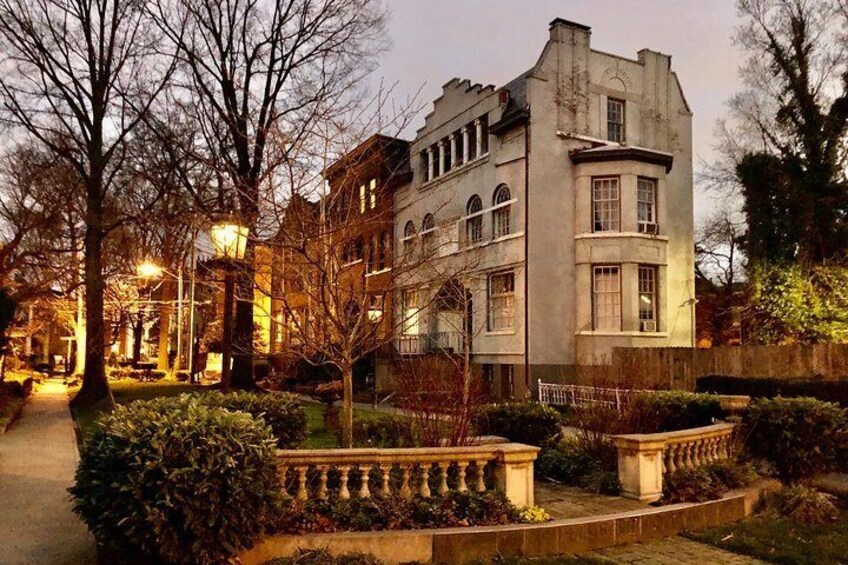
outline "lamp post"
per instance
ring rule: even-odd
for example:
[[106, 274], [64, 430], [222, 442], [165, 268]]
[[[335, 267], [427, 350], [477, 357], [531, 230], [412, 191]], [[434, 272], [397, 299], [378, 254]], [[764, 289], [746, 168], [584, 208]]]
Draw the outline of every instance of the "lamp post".
[[[159, 279], [164, 274], [168, 275], [176, 279], [177, 283], [177, 324], [176, 351], [174, 371], [180, 370], [181, 364], [182, 343], [183, 307], [183, 270], [182, 265], [179, 266], [176, 275], [168, 271], [157, 264], [149, 260], [145, 260], [137, 266], [137, 275], [143, 279]], [[191, 314], [193, 320], [193, 314], [194, 304], [192, 295], [190, 306]]]
[[234, 279], [233, 273], [235, 265], [244, 258], [249, 228], [232, 215], [222, 215], [214, 220], [211, 226], [210, 233], [213, 244], [215, 257], [223, 268], [224, 272], [223, 336], [222, 341], [222, 375], [221, 382], [224, 390], [228, 389], [231, 381], [233, 329]]

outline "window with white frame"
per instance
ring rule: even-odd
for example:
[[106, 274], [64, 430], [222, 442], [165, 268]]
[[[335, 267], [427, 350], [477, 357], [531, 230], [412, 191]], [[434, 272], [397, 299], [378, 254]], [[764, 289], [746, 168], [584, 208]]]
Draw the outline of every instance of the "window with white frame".
[[426, 149], [420, 153], [420, 159], [422, 171], [422, 175], [424, 182], [431, 180], [430, 176], [430, 171], [429, 154]]
[[481, 212], [482, 210], [482, 201], [478, 195], [473, 195], [469, 200], [467, 206], [466, 233], [466, 238], [467, 242], [472, 244], [481, 243], [483, 236], [482, 228], [483, 220]]
[[657, 182], [653, 179], [639, 178], [637, 186], [637, 212], [638, 232], [643, 233], [657, 234], [657, 226], [657, 214], [656, 210], [657, 190]]
[[514, 271], [490, 274], [488, 281], [488, 319], [487, 323], [489, 331], [501, 331], [513, 329], [515, 314], [515, 294]]
[[623, 143], [625, 136], [625, 102], [622, 100], [607, 98], [607, 139], [614, 142]]
[[612, 231], [620, 231], [620, 202], [619, 177], [604, 177], [592, 179], [592, 199], [593, 231], [597, 232]]
[[371, 210], [376, 208], [376, 203], [377, 183], [376, 179], [371, 179], [369, 185], [369, 201]]
[[422, 250], [425, 255], [432, 253], [434, 248], [435, 236], [435, 222], [433, 214], [428, 213], [423, 218], [421, 235], [422, 243]]
[[366, 209], [367, 197], [366, 193], [367, 189], [365, 183], [359, 187], [360, 197], [360, 213], [365, 213]]
[[593, 306], [593, 329], [608, 331], [621, 331], [621, 275], [619, 266], [594, 266], [593, 271], [593, 286], [592, 290]]
[[657, 331], [657, 268], [654, 266], [639, 266], [638, 271], [639, 313], [640, 331]]
[[406, 222], [404, 229], [404, 233], [403, 244], [404, 252], [408, 254], [414, 249], [415, 237], [416, 235], [414, 222], [410, 220]]
[[410, 336], [420, 334], [420, 314], [418, 291], [413, 289], [403, 290], [402, 297], [403, 334]]
[[511, 197], [510, 191], [507, 186], [502, 184], [496, 188], [493, 199], [493, 203], [494, 209], [492, 213], [493, 228], [493, 238], [496, 239], [510, 234], [510, 229], [511, 205], [509, 204]]

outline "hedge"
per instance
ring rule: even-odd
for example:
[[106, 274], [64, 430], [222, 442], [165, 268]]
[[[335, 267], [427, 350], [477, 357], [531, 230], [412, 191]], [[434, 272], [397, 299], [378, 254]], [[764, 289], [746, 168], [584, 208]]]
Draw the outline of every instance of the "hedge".
[[273, 434], [269, 426], [244, 412], [234, 412], [205, 404], [200, 397], [185, 397], [132, 402], [103, 417], [82, 449], [74, 486], [69, 489], [74, 501], [74, 508], [102, 544], [119, 544], [163, 562], [202, 565], [225, 562], [257, 540], [275, 513], [281, 487], [277, 471]]
[[561, 433], [561, 418], [559, 412], [547, 406], [531, 402], [513, 402], [501, 404], [494, 404], [483, 407], [473, 418], [472, 425], [478, 435], [489, 435], [502, 436], [513, 442], [522, 443], [537, 446], [544, 446], [556, 438]]
[[696, 390], [700, 392], [710, 392], [718, 394], [735, 395], [745, 395], [757, 398], [771, 398], [779, 396], [788, 397], [810, 397], [829, 402], [834, 402], [848, 408], [848, 380], [828, 381], [813, 379], [790, 379], [710, 375], [697, 379]]

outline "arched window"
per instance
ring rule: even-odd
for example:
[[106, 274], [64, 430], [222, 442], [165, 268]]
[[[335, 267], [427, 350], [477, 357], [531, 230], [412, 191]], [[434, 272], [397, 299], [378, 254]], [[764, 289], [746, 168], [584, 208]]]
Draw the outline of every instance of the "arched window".
[[404, 252], [408, 254], [414, 249], [415, 237], [416, 233], [415, 230], [415, 226], [414, 221], [410, 220], [405, 223], [403, 238], [403, 248]]
[[473, 195], [469, 200], [467, 206], [466, 233], [467, 242], [474, 244], [482, 242], [482, 225], [483, 219], [480, 213], [482, 210], [482, 201], [478, 195]]
[[429, 254], [433, 251], [435, 238], [435, 221], [434, 217], [430, 212], [424, 216], [422, 223], [422, 230], [421, 234], [422, 240], [422, 247], [425, 254]]
[[509, 235], [511, 228], [510, 224], [511, 210], [511, 205], [507, 203], [511, 200], [511, 195], [508, 186], [502, 184], [497, 187], [493, 196], [493, 203], [494, 209], [492, 213], [493, 227], [493, 238], [495, 239]]

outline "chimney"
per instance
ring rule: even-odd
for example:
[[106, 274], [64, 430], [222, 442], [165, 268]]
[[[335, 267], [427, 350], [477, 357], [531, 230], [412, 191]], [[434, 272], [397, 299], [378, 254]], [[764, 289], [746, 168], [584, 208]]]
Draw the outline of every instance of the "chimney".
[[591, 32], [591, 27], [585, 25], [560, 18], [557, 18], [549, 23], [550, 37], [551, 41], [561, 41], [565, 37], [569, 30], [581, 33], [590, 34]]

